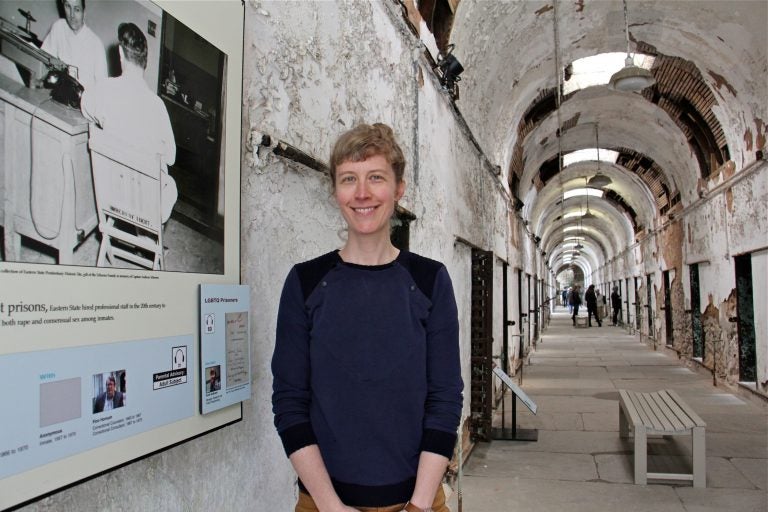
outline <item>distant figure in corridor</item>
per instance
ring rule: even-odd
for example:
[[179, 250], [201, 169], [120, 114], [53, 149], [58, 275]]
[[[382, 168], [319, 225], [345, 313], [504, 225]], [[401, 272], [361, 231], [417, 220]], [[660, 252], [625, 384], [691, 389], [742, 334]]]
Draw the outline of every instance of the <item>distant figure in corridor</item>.
[[568, 296], [568, 302], [569, 306], [572, 310], [572, 314], [571, 318], [574, 326], [576, 325], [576, 318], [578, 315], [579, 306], [580, 306], [582, 302], [579, 291], [580, 289], [578, 285], [572, 287], [570, 292]]
[[597, 322], [600, 327], [602, 326], [602, 322], [598, 314], [597, 308], [598, 304], [594, 285], [590, 285], [587, 290], [585, 294], [585, 299], [587, 307], [588, 317], [588, 325], [590, 328], [593, 314]]
[[611, 295], [611, 304], [613, 312], [612, 321], [612, 325], [614, 326], [618, 325], [618, 322], [621, 309], [621, 298], [618, 286], [614, 286], [613, 291]]

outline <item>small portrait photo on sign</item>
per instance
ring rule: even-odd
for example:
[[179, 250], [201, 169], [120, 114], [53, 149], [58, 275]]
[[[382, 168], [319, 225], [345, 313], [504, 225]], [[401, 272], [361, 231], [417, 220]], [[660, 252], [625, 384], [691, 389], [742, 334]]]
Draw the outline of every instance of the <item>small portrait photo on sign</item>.
[[220, 365], [214, 365], [206, 368], [205, 372], [206, 378], [206, 393], [213, 393], [219, 391], [221, 388]]
[[126, 377], [126, 370], [115, 370], [117, 371], [95, 374], [93, 377], [93, 413], [95, 414], [119, 408], [124, 406], [127, 398]]

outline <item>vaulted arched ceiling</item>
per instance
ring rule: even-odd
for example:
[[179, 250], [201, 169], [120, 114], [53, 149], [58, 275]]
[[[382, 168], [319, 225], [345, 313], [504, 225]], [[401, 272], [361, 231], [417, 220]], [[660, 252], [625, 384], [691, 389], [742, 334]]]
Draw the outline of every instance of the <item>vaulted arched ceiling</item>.
[[[533, 234], [540, 237], [549, 267], [561, 270], [563, 229], [576, 226], [586, 239], [577, 264], [587, 274], [634, 242], [637, 231], [658, 226], [663, 215], [679, 203], [683, 206], [697, 199], [697, 184], [730, 158], [738, 170], [756, 159], [757, 152], [764, 150], [768, 91], [766, 62], [768, 5], [764, 0], [693, 2], [681, 0], [627, 0], [631, 49], [656, 57], [652, 69], [657, 84], [639, 93], [613, 91], [603, 84], [560, 96], [558, 112], [556, 95], [559, 81], [567, 79], [565, 68], [578, 59], [608, 52], [626, 52], [623, 1], [535, 1], [514, 2], [473, 0], [450, 0], [456, 6], [450, 38], [455, 54], [465, 68], [458, 105], [485, 152], [506, 171], [511, 191], [523, 205], [520, 213]], [[595, 161], [563, 166], [558, 159], [568, 152], [596, 146], [596, 126], [600, 149], [619, 152], [616, 163], [600, 162], [600, 171], [613, 179], [602, 198], [589, 198], [593, 219], [581, 221], [562, 216], [585, 207], [584, 197], [562, 200], [563, 194], [579, 187], [598, 169]]]

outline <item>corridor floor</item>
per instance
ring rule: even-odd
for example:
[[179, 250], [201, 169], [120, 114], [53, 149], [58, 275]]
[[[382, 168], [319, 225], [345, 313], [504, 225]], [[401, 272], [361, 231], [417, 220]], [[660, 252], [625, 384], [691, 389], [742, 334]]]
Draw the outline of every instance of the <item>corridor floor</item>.
[[[465, 464], [460, 484], [461, 509], [457, 487], [448, 502], [452, 512], [524, 511], [529, 512], [593, 512], [610, 511], [633, 512], [698, 512], [703, 511], [768, 512], [768, 405], [735, 394], [722, 387], [714, 387], [711, 378], [683, 367], [672, 357], [651, 349], [621, 328], [603, 322], [603, 327], [575, 328], [561, 307], [554, 315], [523, 373], [522, 389], [535, 401], [539, 409], [534, 417], [521, 402], [517, 403], [518, 427], [538, 430], [538, 442], [498, 441], [477, 444]], [[631, 440], [621, 440], [618, 434], [618, 389], [645, 391], [673, 389], [706, 421], [707, 489], [694, 489], [689, 482], [652, 482], [645, 486], [633, 484], [633, 446]], [[649, 439], [648, 471], [690, 472], [691, 436], [677, 436], [669, 438]], [[506, 427], [511, 425], [509, 393], [506, 393]], [[500, 426], [500, 411], [498, 407], [493, 425]]]

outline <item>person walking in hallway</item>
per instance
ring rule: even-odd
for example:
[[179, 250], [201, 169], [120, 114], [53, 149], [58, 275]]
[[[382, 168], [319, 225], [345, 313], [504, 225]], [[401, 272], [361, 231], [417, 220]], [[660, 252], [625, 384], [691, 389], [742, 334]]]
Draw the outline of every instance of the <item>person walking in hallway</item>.
[[582, 302], [579, 291], [580, 289], [578, 285], [574, 285], [571, 289], [568, 300], [569, 306], [572, 310], [572, 314], [571, 318], [574, 326], [576, 325], [576, 318], [578, 314], [579, 307]]
[[612, 325], [614, 326], [618, 325], [618, 321], [621, 309], [621, 297], [618, 291], [619, 290], [618, 286], [614, 286], [611, 295], [611, 304], [613, 313], [612, 320]]
[[590, 285], [587, 290], [585, 294], [585, 299], [587, 307], [588, 317], [588, 325], [590, 328], [593, 314], [597, 322], [598, 326], [602, 327], [602, 322], [598, 313], [597, 308], [597, 297], [594, 285]]

